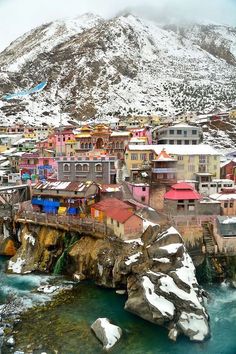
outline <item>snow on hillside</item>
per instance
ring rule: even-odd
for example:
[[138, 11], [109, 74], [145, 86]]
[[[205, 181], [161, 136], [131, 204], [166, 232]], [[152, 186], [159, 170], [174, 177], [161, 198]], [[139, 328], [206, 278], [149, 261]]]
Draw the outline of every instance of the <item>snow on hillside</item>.
[[120, 116], [130, 114], [144, 114], [175, 115], [188, 111], [208, 112], [221, 106], [229, 107], [236, 97], [235, 71], [236, 61], [236, 29], [219, 25], [204, 26], [200, 25], [180, 27], [162, 27], [152, 22], [129, 15], [116, 17], [109, 20], [104, 20], [89, 13], [74, 19], [62, 20], [43, 25], [20, 37], [0, 54], [0, 95], [32, 87], [43, 80], [47, 80], [48, 84], [42, 92], [23, 99], [6, 102], [0, 100], [0, 124], [10, 124], [17, 121], [31, 122], [36, 125], [45, 121], [58, 126], [60, 111], [64, 124], [68, 120], [81, 120], [94, 117]]

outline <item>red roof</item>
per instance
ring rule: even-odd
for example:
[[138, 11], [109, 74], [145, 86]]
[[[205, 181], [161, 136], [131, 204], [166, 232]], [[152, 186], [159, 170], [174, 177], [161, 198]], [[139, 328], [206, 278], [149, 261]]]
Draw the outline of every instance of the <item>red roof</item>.
[[190, 184], [183, 182], [175, 184], [174, 184], [169, 191], [165, 193], [164, 198], [164, 199], [173, 200], [197, 200], [201, 199], [201, 196]]
[[178, 189], [183, 190], [195, 190], [193, 189], [195, 188], [188, 183], [184, 182], [180, 182], [178, 183], [177, 183], [171, 186], [172, 189], [175, 189], [178, 190], [176, 189], [180, 190]]
[[112, 210], [108, 210], [106, 213], [107, 216], [121, 223], [123, 223], [129, 219], [130, 217], [134, 215], [134, 212], [126, 209], [111, 209]]
[[165, 149], [162, 149], [162, 150], [159, 154], [155, 161], [177, 161], [176, 159], [172, 157], [167, 153]]
[[106, 211], [118, 209], [126, 210], [124, 211], [127, 212], [127, 209], [132, 209], [132, 207], [126, 203], [116, 198], [108, 198], [106, 199], [101, 201], [93, 205], [92, 208], [94, 208], [101, 211]]

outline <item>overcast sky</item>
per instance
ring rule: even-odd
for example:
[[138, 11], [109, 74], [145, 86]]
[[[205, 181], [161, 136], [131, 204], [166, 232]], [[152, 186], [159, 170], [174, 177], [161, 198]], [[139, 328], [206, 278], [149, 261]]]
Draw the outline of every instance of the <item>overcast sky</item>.
[[162, 19], [167, 16], [170, 21], [175, 19], [191, 21], [208, 21], [220, 23], [229, 24], [236, 26], [236, 0], [0, 0], [0, 51], [12, 41], [27, 31], [43, 23], [65, 17], [73, 17], [86, 12], [92, 12], [100, 15], [106, 18], [113, 16], [124, 9], [128, 9], [137, 14], [151, 17], [153, 19]]

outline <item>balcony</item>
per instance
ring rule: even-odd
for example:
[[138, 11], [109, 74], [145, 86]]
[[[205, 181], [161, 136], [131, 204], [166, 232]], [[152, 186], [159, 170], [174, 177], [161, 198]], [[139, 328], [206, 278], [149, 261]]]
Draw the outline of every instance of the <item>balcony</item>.
[[152, 168], [152, 173], [160, 174], [165, 173], [175, 173], [177, 172], [176, 168]]
[[20, 165], [19, 163], [19, 168], [22, 169], [24, 168], [29, 169], [36, 169], [37, 166], [34, 164], [21, 163]]

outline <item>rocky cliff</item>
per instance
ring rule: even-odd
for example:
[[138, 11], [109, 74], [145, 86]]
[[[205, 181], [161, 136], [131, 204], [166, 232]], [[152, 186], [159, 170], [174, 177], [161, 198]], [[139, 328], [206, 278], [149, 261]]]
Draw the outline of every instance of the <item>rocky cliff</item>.
[[169, 338], [175, 340], [181, 332], [192, 340], [201, 341], [209, 336], [208, 316], [204, 304], [204, 292], [199, 286], [195, 277], [195, 268], [185, 248], [182, 238], [173, 227], [160, 234], [157, 229], [149, 227], [143, 236], [141, 243], [136, 241], [129, 243], [121, 242], [117, 240], [95, 240], [89, 237], [84, 237], [74, 245], [69, 253], [72, 268], [75, 272], [75, 276], [80, 279], [94, 279], [100, 285], [110, 287], [127, 289], [128, 297], [124, 308], [149, 321], [169, 328]]
[[178, 232], [172, 227], [162, 232], [156, 227], [149, 227], [140, 239], [125, 242], [116, 238], [95, 239], [89, 236], [83, 236], [76, 240], [76, 235], [71, 235], [73, 242], [69, 242], [68, 235], [58, 230], [34, 225], [29, 226], [24, 225], [20, 233], [21, 245], [17, 252], [10, 260], [8, 264], [8, 271], [22, 274], [33, 271], [52, 271], [55, 265], [59, 263], [65, 253], [67, 261], [64, 271], [74, 276], [76, 280], [92, 279], [99, 285], [106, 287], [127, 290], [128, 297], [124, 308], [149, 321], [168, 328], [170, 338], [176, 340], [177, 336], [182, 333], [192, 340], [201, 341], [209, 337], [209, 331], [208, 315], [204, 306], [204, 292], [199, 286], [195, 277], [195, 268], [190, 257], [187, 252], [182, 238]]

